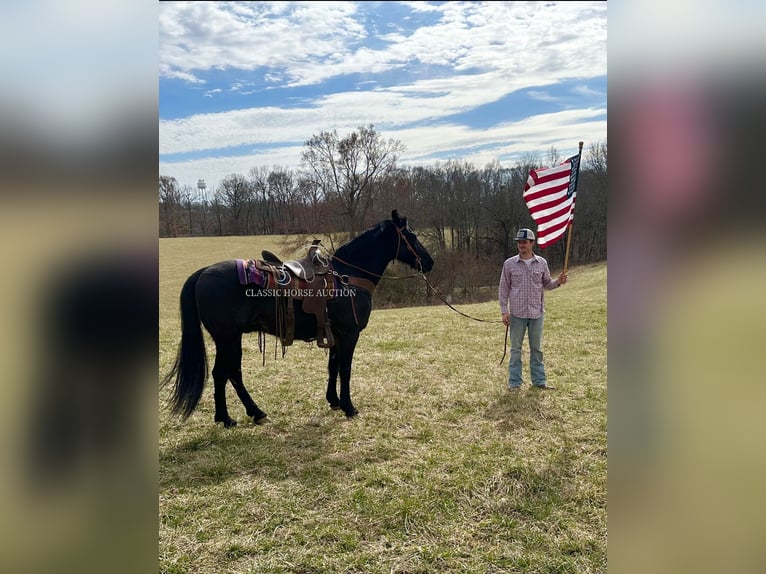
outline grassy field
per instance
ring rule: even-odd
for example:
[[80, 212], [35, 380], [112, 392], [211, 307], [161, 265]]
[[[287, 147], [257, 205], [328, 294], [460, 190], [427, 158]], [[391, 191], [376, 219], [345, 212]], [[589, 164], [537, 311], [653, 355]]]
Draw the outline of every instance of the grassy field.
[[[321, 349], [297, 341], [283, 358], [274, 359], [274, 337], [270, 337], [265, 367], [257, 348], [257, 335], [245, 335], [243, 373], [254, 400], [270, 415], [271, 425], [253, 426], [230, 388], [229, 411], [241, 424], [230, 431], [213, 424], [212, 384], [208, 384], [197, 412], [183, 423], [160, 412], [160, 464], [159, 571], [165, 573], [489, 573], [493, 572], [572, 573], [606, 572], [606, 376], [606, 265], [570, 268], [568, 286], [548, 294], [544, 345], [549, 380], [559, 390], [544, 393], [527, 387], [513, 396], [506, 388], [507, 358], [502, 366], [504, 326], [468, 320], [443, 306], [374, 311], [357, 347], [352, 376], [352, 398], [361, 415], [350, 421], [324, 401], [326, 353]], [[257, 257], [263, 247], [280, 252], [274, 238], [161, 239], [160, 367], [164, 374], [171, 364], [179, 338], [177, 298], [182, 283], [198, 266], [224, 259]], [[461, 311], [487, 319], [499, 319], [497, 303], [460, 306]]]

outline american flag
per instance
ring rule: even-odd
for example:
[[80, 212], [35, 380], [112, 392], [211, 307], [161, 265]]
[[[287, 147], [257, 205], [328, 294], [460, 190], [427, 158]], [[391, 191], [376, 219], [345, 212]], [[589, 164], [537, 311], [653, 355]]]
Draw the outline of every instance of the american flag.
[[561, 165], [550, 168], [531, 170], [523, 193], [523, 197], [532, 217], [537, 225], [537, 243], [540, 248], [544, 248], [558, 241], [565, 233], [573, 218], [580, 158], [579, 154], [566, 159]]

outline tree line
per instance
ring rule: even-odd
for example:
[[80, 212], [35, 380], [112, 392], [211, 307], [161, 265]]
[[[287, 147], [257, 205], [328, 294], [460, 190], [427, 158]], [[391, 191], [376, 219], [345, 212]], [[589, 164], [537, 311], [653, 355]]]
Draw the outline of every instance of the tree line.
[[[486, 299], [480, 288], [496, 284], [503, 260], [515, 253], [513, 238], [519, 227], [536, 228], [521, 195], [530, 170], [559, 164], [563, 159], [553, 147], [543, 160], [530, 154], [509, 167], [494, 161], [480, 169], [460, 159], [426, 166], [401, 167], [396, 164], [404, 146], [398, 140], [386, 139], [372, 125], [362, 126], [341, 138], [336, 131], [324, 131], [305, 142], [299, 169], [257, 166], [245, 174], [230, 174], [209, 195], [203, 190], [180, 184], [172, 175], [159, 176], [159, 232], [161, 237], [236, 235], [331, 235], [341, 241], [388, 217], [394, 208], [408, 217], [414, 230], [427, 244], [437, 262], [430, 277], [440, 289], [464, 301]], [[584, 148], [577, 193], [570, 259], [571, 266], [606, 260], [607, 142], [594, 142]], [[562, 240], [540, 252], [548, 260], [552, 270], [563, 267], [566, 241]]]

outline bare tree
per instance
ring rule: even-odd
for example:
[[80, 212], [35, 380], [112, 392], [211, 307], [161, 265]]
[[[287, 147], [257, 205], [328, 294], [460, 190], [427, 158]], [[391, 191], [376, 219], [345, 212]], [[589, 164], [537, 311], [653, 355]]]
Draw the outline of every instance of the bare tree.
[[573, 228], [573, 241], [574, 245], [572, 255], [574, 262], [599, 260], [606, 257], [606, 220], [608, 184], [607, 179], [607, 143], [605, 141], [592, 144], [582, 164], [575, 213], [576, 223]]
[[300, 226], [306, 229], [317, 233], [321, 231], [321, 214], [323, 210], [323, 203], [324, 197], [321, 184], [313, 178], [311, 173], [306, 172], [299, 175], [296, 189], [298, 196], [298, 200], [304, 209], [304, 215]]
[[193, 203], [196, 198], [196, 189], [188, 185], [184, 185], [181, 191], [180, 195], [184, 202], [187, 211], [189, 231], [188, 232], [189, 236], [193, 236], [193, 216], [192, 218], [193, 210], [192, 212]]
[[361, 127], [340, 139], [335, 129], [331, 132], [324, 131], [305, 142], [305, 148], [302, 154], [302, 161], [328, 194], [339, 199], [349, 236], [353, 238], [364, 223], [367, 213], [373, 204], [377, 183], [395, 169], [398, 156], [404, 149], [404, 145], [398, 140], [384, 140], [372, 125]]
[[242, 224], [242, 216], [245, 215], [252, 193], [252, 187], [245, 177], [239, 174], [231, 174], [223, 179], [219, 184], [218, 189], [222, 203], [227, 207], [232, 220], [233, 227], [232, 232], [235, 234], [240, 234], [244, 231]]
[[597, 175], [601, 177], [605, 177], [607, 172], [607, 159], [608, 155], [607, 150], [607, 143], [606, 141], [591, 143], [588, 155], [587, 164], [590, 169]]
[[280, 227], [280, 232], [286, 234], [294, 227], [295, 211], [294, 199], [295, 191], [292, 171], [282, 167], [275, 166], [269, 174], [267, 181], [270, 195], [274, 202], [275, 217], [275, 221]]
[[217, 224], [219, 237], [223, 235], [223, 219], [225, 206], [222, 192], [219, 187], [215, 192], [211, 204], [212, 210]]
[[159, 198], [164, 218], [164, 232], [166, 237], [176, 237], [179, 233], [181, 224], [180, 223], [181, 193], [178, 183], [175, 177], [161, 175], [159, 179]]
[[446, 236], [448, 229], [448, 213], [449, 201], [446, 191], [446, 179], [444, 169], [438, 163], [433, 167], [418, 166], [414, 168], [412, 177], [414, 185], [414, 189], [417, 199], [417, 211], [418, 219], [426, 223], [427, 229], [424, 233], [425, 237], [431, 235], [441, 250], [446, 248]]
[[207, 222], [209, 203], [208, 199], [206, 194], [202, 193], [201, 192], [198, 205], [199, 211], [199, 222], [201, 235], [205, 236], [208, 232]]
[[514, 216], [513, 205], [511, 200], [512, 176], [511, 170], [502, 168], [499, 162], [495, 161], [485, 167], [481, 175], [483, 192], [481, 205], [483, 209], [482, 217], [486, 224], [485, 238], [488, 242], [499, 245], [505, 259], [510, 252], [511, 241], [514, 225]]
[[555, 146], [551, 146], [548, 151], [546, 157], [548, 167], [553, 167], [561, 164], [562, 160], [560, 155]]
[[254, 218], [257, 218], [258, 222], [257, 232], [263, 234], [269, 234], [273, 231], [270, 224], [271, 220], [272, 203], [270, 199], [268, 179], [269, 179], [269, 169], [265, 166], [258, 166], [250, 169], [249, 174], [249, 181], [252, 192], [250, 204], [252, 208]]

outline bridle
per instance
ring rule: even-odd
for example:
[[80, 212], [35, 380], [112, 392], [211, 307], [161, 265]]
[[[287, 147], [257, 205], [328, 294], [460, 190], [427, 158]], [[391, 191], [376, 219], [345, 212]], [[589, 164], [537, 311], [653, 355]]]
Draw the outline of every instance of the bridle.
[[[403, 240], [407, 248], [413, 255], [418, 268], [418, 274], [411, 275], [398, 277], [388, 277], [392, 279], [404, 279], [416, 277], [420, 275], [425, 277], [422, 268], [422, 262], [420, 257], [408, 240], [399, 226], [394, 223], [394, 227], [397, 233], [397, 244], [395, 252], [392, 259], [396, 260]], [[332, 254], [331, 259], [334, 259], [347, 266], [363, 272], [369, 275], [380, 279], [385, 276], [373, 272], [348, 262]], [[333, 275], [341, 279], [348, 276], [342, 276], [333, 270]]]
[[[394, 255], [394, 259], [398, 255], [401, 244], [403, 240], [407, 248], [413, 255], [417, 264], [419, 273], [423, 275], [422, 263], [420, 257], [407, 239], [402, 230], [398, 225], [394, 224], [398, 237], [397, 247]], [[408, 226], [405, 227], [409, 230]]]

